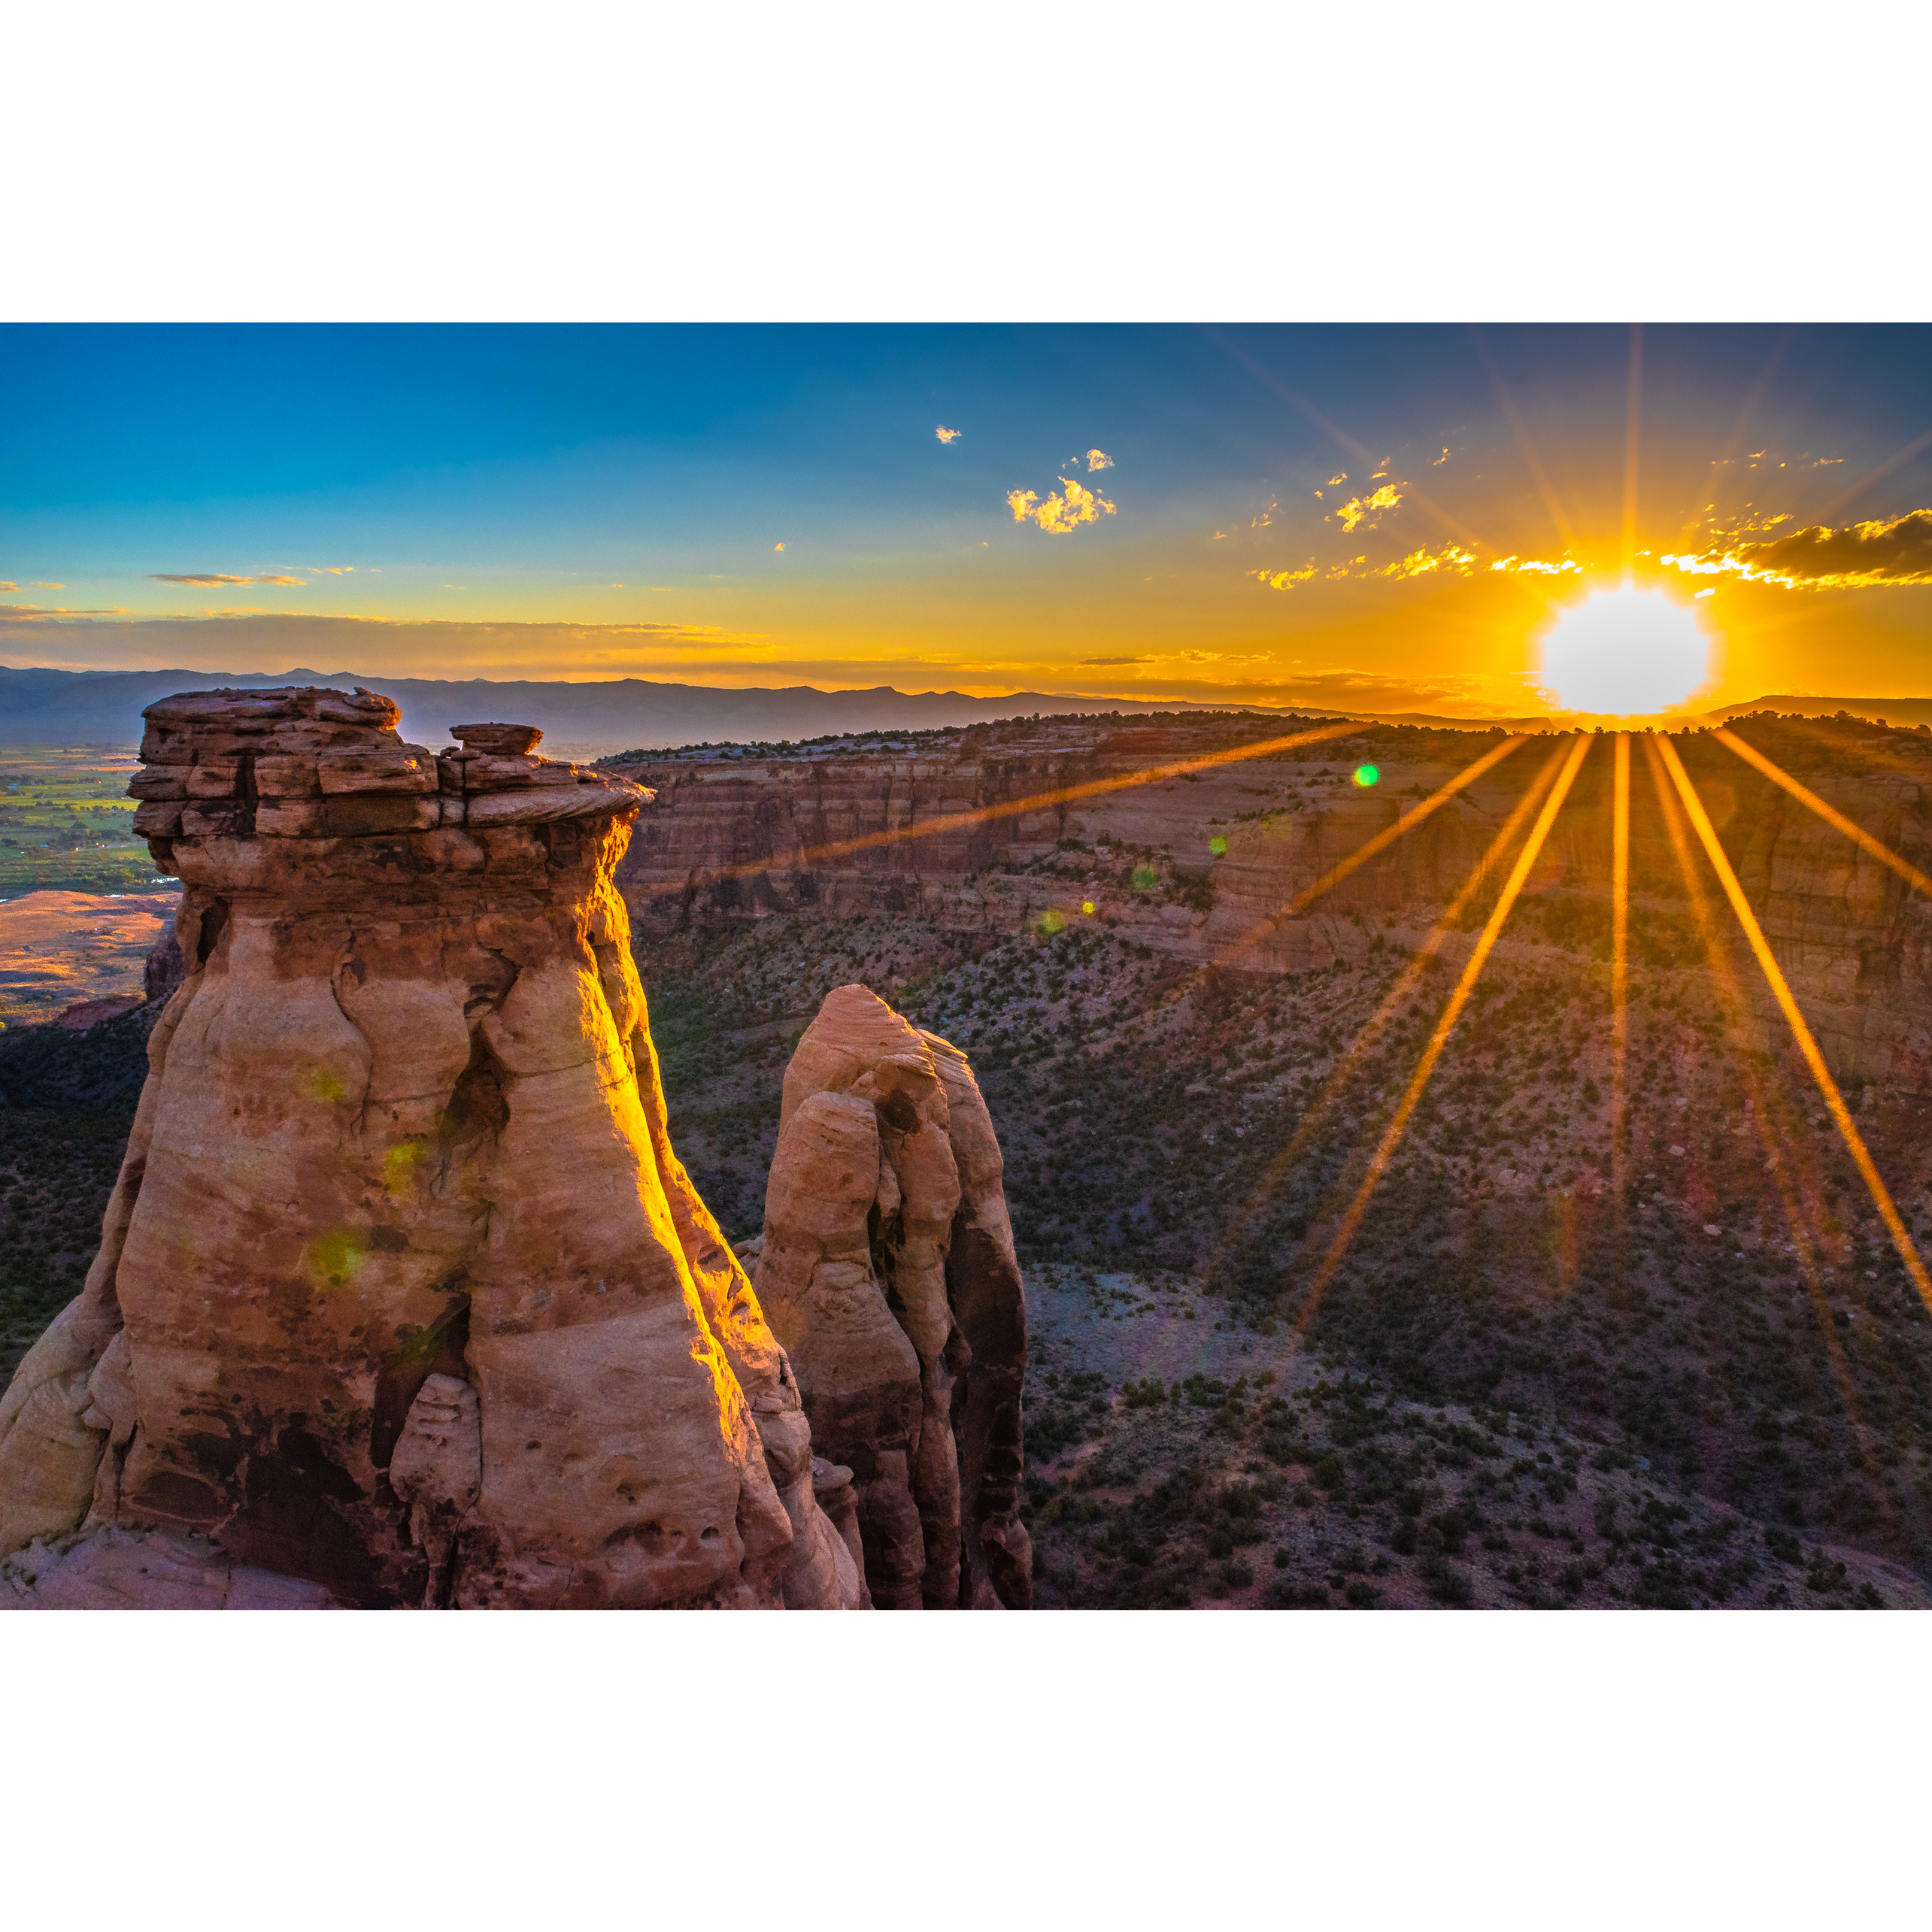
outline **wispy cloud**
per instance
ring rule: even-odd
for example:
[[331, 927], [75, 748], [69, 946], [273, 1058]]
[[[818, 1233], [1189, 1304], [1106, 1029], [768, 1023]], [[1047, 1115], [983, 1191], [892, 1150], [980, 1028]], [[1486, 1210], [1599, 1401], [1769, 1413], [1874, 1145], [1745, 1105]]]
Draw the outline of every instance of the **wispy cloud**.
[[1258, 579], [1266, 586], [1279, 591], [1289, 591], [1302, 584], [1314, 580], [1318, 574], [1317, 566], [1312, 562], [1300, 570], [1251, 568], [1245, 573]]
[[937, 439], [944, 444], [948, 445], [958, 440], [963, 435], [963, 431], [942, 425], [936, 427], [935, 434]]
[[[86, 620], [122, 616], [130, 614], [124, 607], [90, 610], [46, 608], [25, 604], [0, 604], [0, 623], [20, 624], [68, 620]], [[0, 589], [13, 590], [17, 586], [0, 585]]]
[[151, 580], [179, 585], [212, 587], [265, 584], [302, 586], [305, 580], [301, 577], [284, 574], [235, 575], [213, 573], [148, 573]]
[[[1378, 579], [1397, 581], [1437, 574], [1466, 578], [1477, 574], [1485, 568], [1473, 550], [1450, 543], [1432, 550], [1422, 546], [1391, 562], [1372, 566], [1366, 556], [1359, 556], [1324, 568], [1312, 560], [1300, 568], [1250, 568], [1246, 573], [1269, 589], [1286, 592], [1310, 582]], [[1493, 560], [1486, 567], [1488, 572], [1555, 577], [1582, 574], [1582, 566], [1567, 557], [1552, 561], [1513, 556]]]
[[1114, 460], [1105, 452], [1097, 448], [1090, 448], [1085, 452], [1088, 471], [1090, 472], [1114, 466]]
[[1892, 519], [1864, 522], [1834, 529], [1821, 524], [1802, 528], [1768, 542], [1736, 544], [1700, 554], [1664, 554], [1659, 561], [1686, 574], [1725, 575], [1796, 588], [1847, 588], [1932, 584], [1932, 509], [1918, 509]]
[[1472, 574], [1478, 561], [1472, 552], [1452, 544], [1432, 552], [1423, 547], [1369, 574], [1397, 580], [1441, 572], [1466, 576]]
[[1436, 458], [1432, 460], [1432, 466], [1438, 466], [1448, 460], [1451, 452], [1448, 448], [1444, 447], [1439, 455]]
[[1333, 513], [1342, 523], [1346, 531], [1352, 533], [1365, 521], [1370, 530], [1377, 527], [1382, 514], [1395, 509], [1402, 500], [1397, 485], [1387, 482], [1369, 495], [1352, 498]]
[[1346, 484], [1349, 480], [1346, 472], [1341, 472], [1332, 476], [1328, 479], [1325, 487], [1332, 488]]
[[1064, 478], [1061, 491], [1048, 493], [1043, 500], [1033, 490], [1014, 490], [1005, 499], [1016, 522], [1033, 522], [1044, 532], [1066, 534], [1084, 524], [1097, 522], [1101, 515], [1116, 514], [1116, 505], [1096, 492], [1088, 490], [1077, 480]]

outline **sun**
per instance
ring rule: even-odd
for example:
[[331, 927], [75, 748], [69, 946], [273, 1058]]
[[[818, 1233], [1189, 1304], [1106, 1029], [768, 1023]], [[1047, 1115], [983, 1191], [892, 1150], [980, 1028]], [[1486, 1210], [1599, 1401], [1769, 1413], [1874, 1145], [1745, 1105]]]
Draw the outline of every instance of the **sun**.
[[1712, 673], [1712, 640], [1703, 626], [1698, 609], [1676, 602], [1661, 589], [1642, 590], [1627, 584], [1618, 588], [1595, 592], [1580, 604], [1562, 612], [1542, 640], [1541, 684], [1551, 698], [1564, 710], [1620, 717], [1651, 715], [1679, 705], [1708, 680]]

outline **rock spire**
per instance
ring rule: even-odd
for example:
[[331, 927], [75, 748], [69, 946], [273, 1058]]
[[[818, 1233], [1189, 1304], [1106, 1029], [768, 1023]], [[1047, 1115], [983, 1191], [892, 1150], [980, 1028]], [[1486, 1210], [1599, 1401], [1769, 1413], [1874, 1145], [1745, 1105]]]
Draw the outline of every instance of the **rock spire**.
[[864, 1588], [845, 1540], [814, 1501], [813, 1447], [792, 1370], [739, 1265], [674, 1154], [624, 909], [610, 878], [645, 792], [622, 781], [538, 757], [530, 727], [469, 726], [440, 754], [399, 740], [397, 706], [373, 692], [295, 688], [189, 694], [148, 707], [136, 825], [186, 888], [177, 926], [185, 976], [151, 1036], [151, 1070], [87, 1285], [25, 1359], [0, 1405], [0, 1553], [75, 1534], [208, 1538], [235, 1572], [308, 1580], [342, 1604], [482, 1606], [857, 1606]]
[[1023, 1292], [1002, 1186], [1002, 1158], [986, 1106], [965, 1056], [939, 1037], [917, 1030], [862, 985], [830, 992], [789, 1065], [755, 1277], [758, 1298], [795, 1366], [818, 1448], [853, 1470], [867, 1583], [878, 1607], [1025, 1607], [1031, 1600], [1030, 1545], [1016, 1512], [1022, 1457], [1020, 1400], [1027, 1348]]

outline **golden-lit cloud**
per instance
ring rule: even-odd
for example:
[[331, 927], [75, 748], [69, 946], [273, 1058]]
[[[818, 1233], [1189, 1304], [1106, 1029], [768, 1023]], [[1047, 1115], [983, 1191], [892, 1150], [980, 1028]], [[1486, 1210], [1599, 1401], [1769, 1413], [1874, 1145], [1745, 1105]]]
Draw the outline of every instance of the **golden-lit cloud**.
[[937, 439], [943, 444], [949, 445], [964, 435], [962, 430], [940, 425], [936, 428], [935, 433]]
[[[130, 614], [125, 606], [94, 610], [46, 608], [23, 604], [0, 604], [0, 624], [18, 623], [21, 624], [66, 620], [86, 620], [124, 616]], [[0, 589], [14, 590], [18, 586], [7, 585]]]
[[786, 547], [784, 542], [776, 542], [773, 548], [775, 553], [784, 551]]
[[[1325, 582], [1379, 579], [1398, 581], [1437, 574], [1468, 578], [1478, 574], [1484, 568], [1474, 551], [1453, 542], [1432, 550], [1422, 546], [1389, 562], [1372, 566], [1366, 556], [1358, 556], [1323, 568], [1312, 560], [1300, 569], [1250, 568], [1246, 573], [1269, 588], [1285, 592], [1317, 580]], [[1582, 574], [1582, 566], [1567, 557], [1554, 562], [1511, 556], [1492, 560], [1486, 567], [1490, 573], [1556, 577]]]
[[212, 573], [148, 573], [150, 579], [175, 584], [208, 587], [264, 584], [303, 586], [304, 578], [288, 574], [234, 575]]
[[1700, 554], [1665, 554], [1659, 561], [1686, 574], [1724, 575], [1792, 588], [1851, 588], [1932, 584], [1932, 509], [1921, 508], [1891, 519], [1868, 521], [1834, 529], [1821, 524], [1802, 528], [1767, 542], [1736, 543]]
[[1090, 448], [1085, 454], [1088, 469], [1089, 472], [1114, 466], [1114, 460], [1103, 452], [1097, 448]]
[[1338, 508], [1334, 514], [1351, 534], [1365, 521], [1370, 529], [1377, 528], [1381, 514], [1397, 508], [1402, 500], [1397, 485], [1387, 482], [1365, 497], [1354, 497]]
[[1347, 472], [1341, 472], [1332, 476], [1328, 479], [1326, 487], [1331, 488], [1338, 486], [1346, 483], [1348, 479]]
[[1433, 552], [1420, 548], [1402, 558], [1363, 574], [1378, 576], [1397, 580], [1442, 572], [1466, 576], [1472, 574], [1478, 562], [1472, 552], [1451, 544]]
[[1042, 500], [1034, 491], [1016, 490], [1009, 493], [1006, 500], [1016, 522], [1033, 522], [1042, 530], [1053, 534], [1066, 534], [1082, 525], [1096, 522], [1101, 515], [1116, 514], [1116, 505], [1096, 492], [1090, 491], [1072, 478], [1064, 479], [1062, 491], [1049, 493]]
[[1432, 460], [1432, 466], [1438, 466], [1447, 461], [1450, 458], [1450, 451], [1448, 447], [1444, 447], [1439, 455]]

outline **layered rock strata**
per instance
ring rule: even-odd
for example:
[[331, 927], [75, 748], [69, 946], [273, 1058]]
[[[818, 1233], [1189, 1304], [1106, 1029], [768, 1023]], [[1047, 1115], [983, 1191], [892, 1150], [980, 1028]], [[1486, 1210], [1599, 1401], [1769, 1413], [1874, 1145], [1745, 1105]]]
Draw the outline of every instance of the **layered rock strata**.
[[794, 1377], [739, 1266], [672, 1150], [644, 999], [612, 872], [645, 794], [627, 782], [538, 758], [527, 727], [463, 727], [440, 754], [400, 741], [387, 698], [293, 688], [188, 694], [151, 706], [135, 794], [156, 861], [184, 882], [177, 930], [186, 975], [150, 1036], [151, 1070], [87, 1284], [26, 1358], [0, 1406], [0, 1552], [106, 1526], [212, 1537], [230, 1565], [313, 1581], [344, 1604], [481, 1606], [857, 1606], [862, 1587], [845, 1541], [814, 1502], [812, 1442]]
[[760, 1300], [796, 1367], [815, 1444], [854, 1472], [853, 1501], [871, 1597], [879, 1608], [1024, 1607], [1031, 1601], [1030, 1549], [1016, 1511], [1023, 1458], [1020, 1402], [1027, 1343], [1022, 1288], [1002, 1187], [1002, 1159], [986, 1107], [965, 1057], [941, 1039], [916, 1030], [863, 986], [833, 991], [802, 1037], [788, 1070], [755, 1278]]
[[[1550, 752], [1535, 740], [1498, 761], [1382, 854], [1290, 917], [1281, 909], [1502, 740], [1498, 732], [1382, 729], [1252, 758], [1233, 754], [1292, 727], [1280, 720], [1188, 719], [1151, 724], [1069, 718], [986, 728], [869, 752], [834, 746], [766, 756], [725, 746], [639, 758], [620, 768], [655, 790], [618, 876], [642, 934], [725, 928], [776, 914], [826, 920], [900, 914], [957, 931], [997, 934], [1089, 919], [1124, 939], [1187, 962], [1275, 974], [1360, 959], [1383, 932], [1415, 944], [1470, 873]], [[1686, 733], [1677, 740], [1776, 954], [1838, 1077], [1931, 1095], [1932, 902], [1707, 736]], [[1932, 870], [1932, 748], [1920, 734], [1858, 722], [1750, 719], [1738, 731], [1920, 870]], [[1607, 741], [1586, 760], [1502, 947], [1505, 956], [1534, 946], [1566, 920], [1608, 939], [1611, 880], [1611, 762]], [[1632, 922], [1642, 971], [1646, 932], [1680, 924], [1688, 910], [1668, 826], [1642, 756], [1635, 760], [1630, 821]], [[1756, 967], [1739, 950], [1740, 981], [1774, 1030], [1783, 1025]], [[1147, 784], [1121, 782], [1179, 760], [1220, 759]], [[1364, 760], [1376, 766], [1379, 782], [1358, 787], [1349, 775]], [[1454, 959], [1471, 941], [1458, 934], [1445, 950]]]

